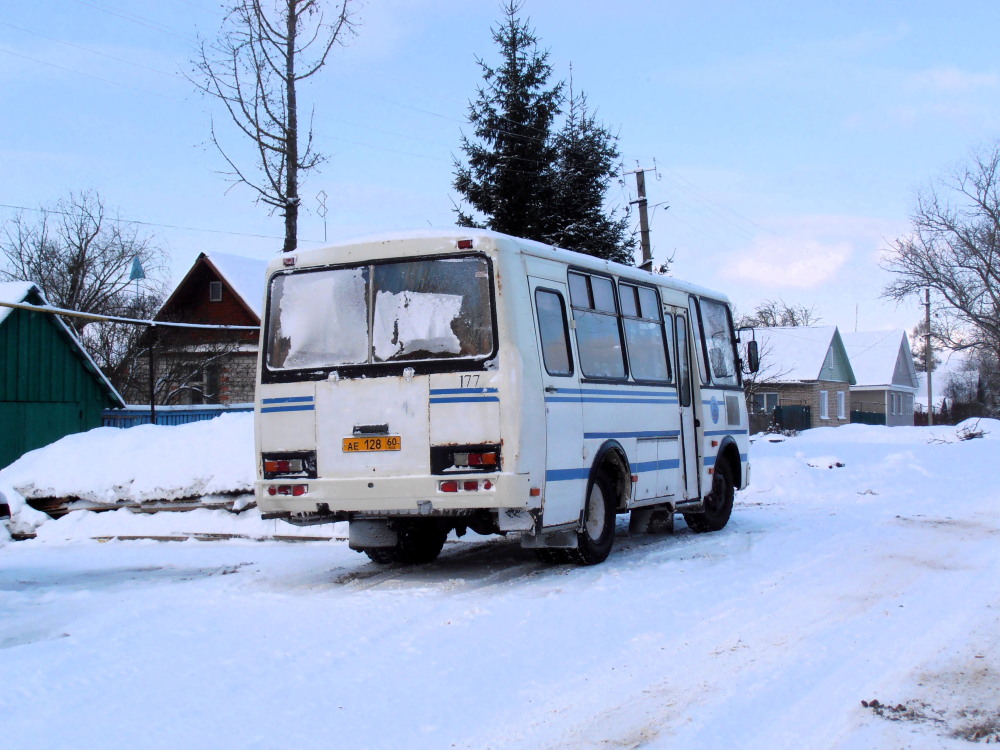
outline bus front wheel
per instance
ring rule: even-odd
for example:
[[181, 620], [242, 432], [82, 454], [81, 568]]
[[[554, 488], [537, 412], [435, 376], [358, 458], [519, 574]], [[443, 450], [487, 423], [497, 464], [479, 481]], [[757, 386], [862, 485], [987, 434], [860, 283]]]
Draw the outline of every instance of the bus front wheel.
[[591, 482], [584, 511], [583, 529], [578, 533], [578, 547], [573, 552], [574, 561], [584, 565], [598, 564], [606, 560], [610, 553], [614, 540], [616, 517], [616, 503], [612, 485], [605, 473], [598, 473]]

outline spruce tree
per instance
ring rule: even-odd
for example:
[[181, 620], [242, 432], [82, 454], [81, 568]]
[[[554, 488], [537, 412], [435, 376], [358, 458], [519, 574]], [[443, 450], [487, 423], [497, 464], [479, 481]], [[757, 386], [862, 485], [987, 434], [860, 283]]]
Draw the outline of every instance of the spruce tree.
[[501, 64], [495, 68], [477, 58], [485, 79], [469, 109], [469, 120], [474, 126], [474, 139], [462, 135], [461, 146], [467, 161], [455, 160], [455, 187], [472, 211], [456, 206], [460, 226], [480, 227], [540, 241], [619, 262], [632, 263], [635, 242], [628, 229], [628, 215], [619, 218], [614, 210], [605, 212], [605, 198], [619, 159], [618, 138], [589, 111], [585, 95], [570, 96], [568, 114], [561, 130], [554, 132], [555, 122], [565, 101], [562, 82], [549, 86], [552, 70], [547, 51], [539, 51], [537, 37], [527, 21], [517, 18], [524, 0], [505, 0], [501, 6], [504, 17], [498, 28], [490, 29], [501, 54]]
[[564, 126], [555, 139], [554, 189], [546, 241], [561, 247], [618, 262], [632, 264], [635, 240], [629, 231], [628, 215], [617, 217], [616, 211], [606, 212], [605, 205], [607, 191], [618, 170], [618, 137], [602, 124], [588, 108], [585, 94], [573, 95], [571, 86], [568, 112]]
[[477, 99], [469, 104], [469, 120], [474, 125], [475, 141], [463, 135], [461, 149], [465, 152], [467, 164], [456, 160], [454, 186], [476, 213], [470, 215], [457, 206], [458, 222], [462, 226], [481, 227], [530, 239], [543, 240], [550, 226], [549, 215], [553, 191], [553, 165], [557, 157], [551, 130], [562, 100], [562, 82], [549, 86], [552, 69], [548, 62], [548, 51], [539, 51], [536, 37], [528, 22], [517, 17], [524, 2], [520, 0], [507, 0], [502, 6], [504, 17], [498, 28], [491, 29], [494, 41], [500, 48], [502, 64], [494, 69], [482, 59], [476, 59], [483, 72], [484, 85], [479, 88]]

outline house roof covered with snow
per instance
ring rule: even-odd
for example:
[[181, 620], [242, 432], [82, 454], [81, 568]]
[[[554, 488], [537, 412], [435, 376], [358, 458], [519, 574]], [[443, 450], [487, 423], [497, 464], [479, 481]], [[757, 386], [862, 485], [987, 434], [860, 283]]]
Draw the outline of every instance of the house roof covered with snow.
[[913, 362], [911, 349], [905, 332], [900, 329], [886, 331], [864, 331], [843, 333], [842, 338], [856, 376], [858, 387], [898, 387], [912, 389], [917, 388], [917, 377]]
[[755, 336], [760, 343], [761, 369], [758, 378], [760, 382], [804, 382], [821, 380], [838, 381], [855, 384], [856, 379], [842, 339], [836, 326], [816, 326], [812, 327], [780, 327], [756, 329]]
[[205, 253], [208, 261], [229, 284], [242, 300], [257, 316], [261, 319], [265, 284], [265, 274], [268, 261], [220, 252]]
[[[0, 302], [16, 304], [24, 302], [35, 287], [32, 282], [16, 281], [9, 282], [0, 282]], [[0, 325], [7, 317], [15, 308], [0, 306]]]
[[166, 299], [155, 317], [159, 320], [181, 315], [181, 319], [192, 323], [185, 316], [191, 314], [191, 304], [198, 304], [200, 294], [206, 289], [209, 282], [217, 278], [232, 294], [237, 304], [245, 313], [246, 321], [200, 319], [196, 322], [216, 322], [228, 324], [240, 324], [255, 325], [261, 322], [266, 270], [268, 261], [226, 253], [200, 253], [186, 274]]

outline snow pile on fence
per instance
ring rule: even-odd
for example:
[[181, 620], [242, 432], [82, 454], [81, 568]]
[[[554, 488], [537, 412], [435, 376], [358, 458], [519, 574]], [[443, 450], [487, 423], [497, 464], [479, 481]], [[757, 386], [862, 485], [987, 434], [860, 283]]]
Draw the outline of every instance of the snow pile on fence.
[[[29, 452], [0, 472], [0, 490], [8, 495], [10, 489], [25, 498], [74, 498], [95, 503], [140, 502], [155, 500], [171, 500], [217, 494], [252, 493], [254, 477], [253, 415], [248, 413], [223, 414], [212, 420], [174, 426], [142, 425], [127, 429], [104, 427], [65, 437], [46, 447]], [[21, 505], [16, 496], [11, 498], [12, 510]]]

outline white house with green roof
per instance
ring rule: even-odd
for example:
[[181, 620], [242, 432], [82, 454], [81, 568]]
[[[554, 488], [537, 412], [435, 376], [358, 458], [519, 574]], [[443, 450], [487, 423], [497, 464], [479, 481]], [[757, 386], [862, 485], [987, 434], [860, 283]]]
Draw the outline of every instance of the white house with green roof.
[[887, 331], [862, 331], [842, 334], [856, 377], [857, 383], [851, 387], [852, 411], [858, 412], [866, 422], [897, 426], [914, 425], [914, 402], [918, 387], [918, 379], [909, 342], [904, 330], [899, 329]]
[[755, 336], [759, 343], [761, 366], [757, 374], [749, 397], [751, 413], [758, 415], [774, 413], [776, 406], [803, 406], [809, 408], [808, 427], [836, 426], [850, 422], [851, 399], [850, 388], [857, 382], [842, 336], [836, 326], [816, 326], [812, 327], [781, 327], [756, 329]]

